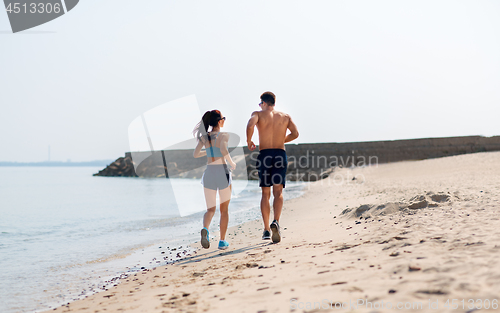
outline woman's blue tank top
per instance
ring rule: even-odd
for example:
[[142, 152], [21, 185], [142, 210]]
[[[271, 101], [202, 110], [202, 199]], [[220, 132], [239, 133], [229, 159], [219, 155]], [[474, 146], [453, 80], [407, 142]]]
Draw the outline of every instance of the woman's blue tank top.
[[217, 138], [219, 134], [220, 133], [218, 133], [215, 138], [212, 145], [206, 150], [207, 152], [207, 156], [212, 158], [219, 157], [223, 157], [222, 152], [221, 154], [220, 148], [215, 146]]

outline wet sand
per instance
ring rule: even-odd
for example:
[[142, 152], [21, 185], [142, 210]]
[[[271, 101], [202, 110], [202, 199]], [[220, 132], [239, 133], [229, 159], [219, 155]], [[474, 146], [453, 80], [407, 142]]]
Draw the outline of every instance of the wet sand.
[[[388, 312], [401, 305], [404, 312], [471, 312], [472, 305], [484, 307], [488, 304], [491, 312], [499, 311], [500, 285], [500, 213], [500, 152], [491, 152], [427, 160], [385, 164], [374, 167], [336, 170], [328, 179], [312, 183], [303, 196], [285, 202], [281, 220], [282, 242], [277, 244], [261, 240], [262, 230], [261, 221], [253, 221], [230, 229], [228, 240], [231, 246], [226, 252], [217, 250], [217, 232], [212, 228], [211, 249], [201, 249], [194, 255], [174, 264], [141, 272], [125, 279], [117, 286], [56, 309], [56, 312], [316, 312], [324, 311]], [[344, 303], [344, 309], [337, 309]]]

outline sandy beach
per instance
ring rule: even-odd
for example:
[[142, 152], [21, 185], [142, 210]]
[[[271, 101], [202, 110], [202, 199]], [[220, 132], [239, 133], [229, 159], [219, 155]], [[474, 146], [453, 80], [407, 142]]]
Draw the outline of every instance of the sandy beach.
[[212, 224], [210, 250], [201, 249], [194, 255], [174, 264], [141, 272], [129, 277], [113, 288], [58, 308], [54, 312], [319, 312], [328, 311], [361, 312], [473, 312], [473, 305], [499, 313], [500, 283], [500, 234], [498, 210], [500, 206], [500, 152], [456, 156], [429, 160], [403, 162], [353, 169], [338, 169], [327, 179], [309, 184], [303, 196], [285, 202], [281, 222], [283, 242], [276, 244], [261, 240], [262, 228], [260, 219], [229, 229], [230, 248], [223, 252], [217, 250], [216, 222]]

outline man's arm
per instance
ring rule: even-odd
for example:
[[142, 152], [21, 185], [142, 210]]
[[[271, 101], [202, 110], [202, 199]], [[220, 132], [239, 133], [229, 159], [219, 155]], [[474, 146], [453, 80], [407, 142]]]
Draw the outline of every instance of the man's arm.
[[229, 134], [225, 133], [226, 134], [223, 134], [221, 139], [220, 149], [224, 159], [228, 162], [232, 170], [236, 169], [236, 165], [232, 159], [230, 154], [229, 151], [228, 146]]
[[256, 125], [258, 121], [258, 112], [256, 111], [254, 111], [249, 121], [248, 121], [246, 133], [247, 141], [247, 145], [250, 151], [256, 150], [255, 149], [256, 147], [252, 140], [252, 137], [254, 132], [254, 128]]
[[298, 139], [299, 133], [297, 127], [293, 121], [291, 117], [290, 116], [288, 125], [287, 127], [290, 131], [291, 133], [286, 136], [285, 139], [285, 143], [295, 140], [297, 137]]

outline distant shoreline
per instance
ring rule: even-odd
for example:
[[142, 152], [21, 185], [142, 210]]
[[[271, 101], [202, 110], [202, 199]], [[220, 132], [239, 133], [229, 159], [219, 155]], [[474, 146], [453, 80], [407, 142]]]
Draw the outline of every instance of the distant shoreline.
[[0, 162], [0, 167], [78, 167], [101, 166], [107, 166], [113, 162], [113, 160], [94, 160], [96, 161], [78, 162], [49, 161], [41, 162]]

